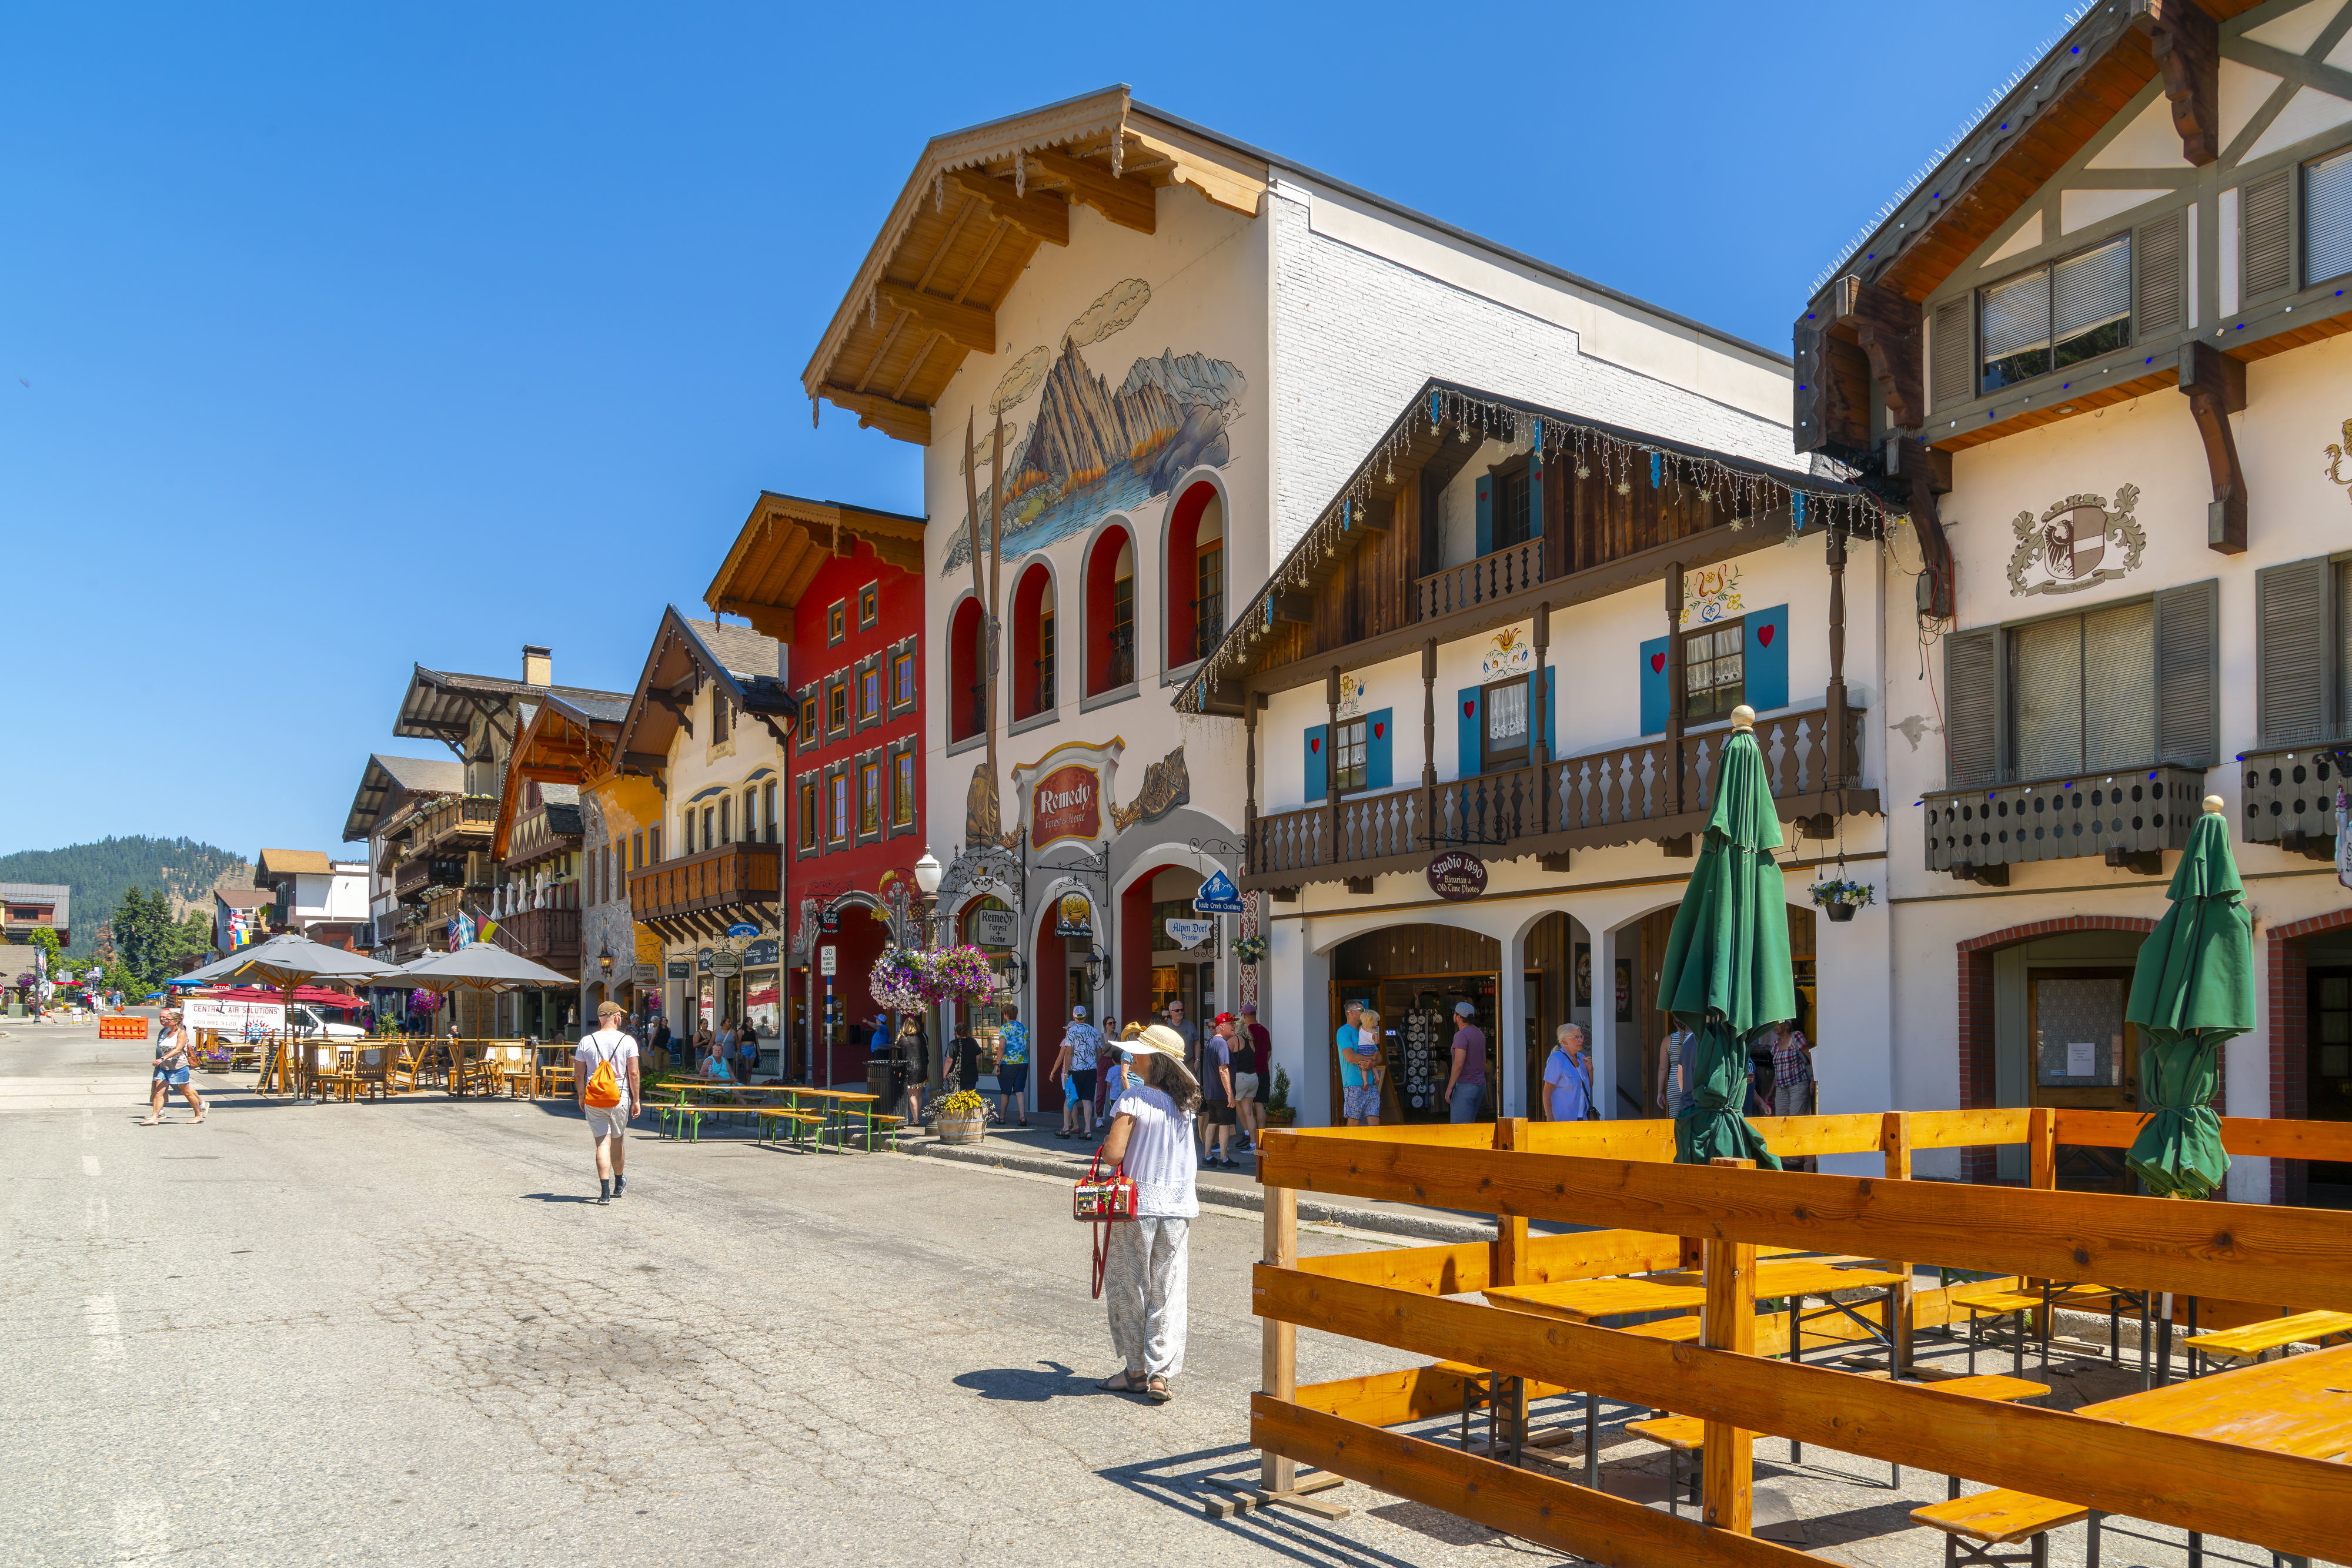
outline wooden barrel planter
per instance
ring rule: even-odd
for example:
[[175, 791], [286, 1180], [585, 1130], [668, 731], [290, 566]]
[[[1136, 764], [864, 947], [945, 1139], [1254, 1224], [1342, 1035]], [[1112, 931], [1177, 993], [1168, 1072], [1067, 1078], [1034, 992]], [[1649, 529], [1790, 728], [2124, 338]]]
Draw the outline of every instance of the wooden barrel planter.
[[954, 1145], [975, 1144], [982, 1141], [985, 1123], [984, 1113], [959, 1117], [940, 1116], [936, 1123], [938, 1136], [942, 1144]]

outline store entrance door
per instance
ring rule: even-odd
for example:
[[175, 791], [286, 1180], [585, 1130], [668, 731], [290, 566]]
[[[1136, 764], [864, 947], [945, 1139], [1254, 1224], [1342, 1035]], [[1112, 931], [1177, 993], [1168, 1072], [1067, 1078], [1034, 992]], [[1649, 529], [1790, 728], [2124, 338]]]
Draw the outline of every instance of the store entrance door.
[[[2137, 1030], [2123, 1019], [2133, 970], [2123, 966], [2032, 969], [2028, 986], [2027, 1037], [2032, 1045], [2032, 1105], [2120, 1113], [2137, 1111]], [[2121, 1149], [2060, 1145], [2055, 1151], [2057, 1184], [2062, 1187], [2129, 1193], [2134, 1184]]]
[[[2352, 1122], [2352, 967], [2325, 967], [2307, 970], [2307, 1068], [2305, 1113], [2313, 1121]], [[2310, 1196], [2303, 1200], [2322, 1207], [2342, 1207], [2352, 1202], [2352, 1164], [2311, 1162], [2305, 1169]]]

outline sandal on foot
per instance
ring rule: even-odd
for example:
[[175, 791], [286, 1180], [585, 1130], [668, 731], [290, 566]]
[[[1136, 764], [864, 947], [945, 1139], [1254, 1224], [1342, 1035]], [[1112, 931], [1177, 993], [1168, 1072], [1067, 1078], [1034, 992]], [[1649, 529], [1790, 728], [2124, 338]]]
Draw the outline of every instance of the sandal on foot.
[[1103, 1391], [1125, 1393], [1140, 1393], [1146, 1391], [1146, 1385], [1135, 1381], [1136, 1374], [1123, 1371], [1099, 1382], [1097, 1385]]
[[1148, 1380], [1147, 1390], [1150, 1399], [1155, 1403], [1166, 1403], [1173, 1396], [1166, 1377], [1154, 1375]]
[[161, 1118], [149, 1118], [142, 1121], [136, 1124], [145, 1126], [151, 1126], [163, 1124]]

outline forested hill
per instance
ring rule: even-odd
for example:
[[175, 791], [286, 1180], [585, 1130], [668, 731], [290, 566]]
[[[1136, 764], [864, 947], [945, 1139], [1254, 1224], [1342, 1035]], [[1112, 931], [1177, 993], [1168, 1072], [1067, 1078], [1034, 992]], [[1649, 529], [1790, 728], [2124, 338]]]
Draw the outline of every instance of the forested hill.
[[0, 857], [0, 881], [68, 884], [71, 889], [72, 956], [94, 953], [99, 930], [130, 888], [160, 889], [174, 899], [174, 908], [205, 907], [215, 886], [252, 886], [253, 866], [229, 852], [191, 840], [130, 836], [44, 851], [24, 851]]

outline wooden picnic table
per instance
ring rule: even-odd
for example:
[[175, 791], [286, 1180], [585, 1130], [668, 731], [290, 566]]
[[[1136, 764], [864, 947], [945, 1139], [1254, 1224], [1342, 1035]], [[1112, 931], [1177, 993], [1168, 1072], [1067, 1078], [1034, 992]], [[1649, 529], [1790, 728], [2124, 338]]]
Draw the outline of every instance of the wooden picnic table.
[[[1759, 1298], [1790, 1297], [1790, 1357], [1800, 1359], [1801, 1323], [1835, 1314], [1853, 1320], [1868, 1338], [1893, 1351], [1898, 1337], [1893, 1332], [1906, 1275], [1885, 1270], [1838, 1267], [1819, 1260], [1796, 1259], [1759, 1264], [1754, 1292]], [[1697, 1274], [1685, 1271], [1655, 1276], [1632, 1276], [1486, 1290], [1483, 1297], [1493, 1305], [1578, 1322], [1643, 1312], [1681, 1310], [1703, 1305], [1706, 1292]], [[1885, 1326], [1871, 1324], [1848, 1304], [1832, 1301], [1808, 1314], [1804, 1300], [1852, 1290], [1881, 1291], [1887, 1304]]]
[[[841, 1119], [856, 1113], [863, 1123], [866, 1152], [873, 1152], [876, 1109], [880, 1102], [880, 1096], [869, 1092], [816, 1089], [803, 1086], [788, 1086], [792, 1096], [788, 1103], [794, 1109], [801, 1108], [800, 1101], [804, 1098], [830, 1103], [818, 1107]], [[846, 1124], [845, 1119], [835, 1122], [836, 1148], [840, 1147]]]
[[2080, 1407], [2078, 1414], [2138, 1427], [2163, 1430], [2314, 1458], [2333, 1458], [2352, 1449], [2352, 1345], [2249, 1365]]
[[1576, 1322], [1703, 1305], [1706, 1293], [1704, 1286], [1638, 1277], [1617, 1277], [1527, 1286], [1487, 1289], [1482, 1294], [1493, 1305]]

